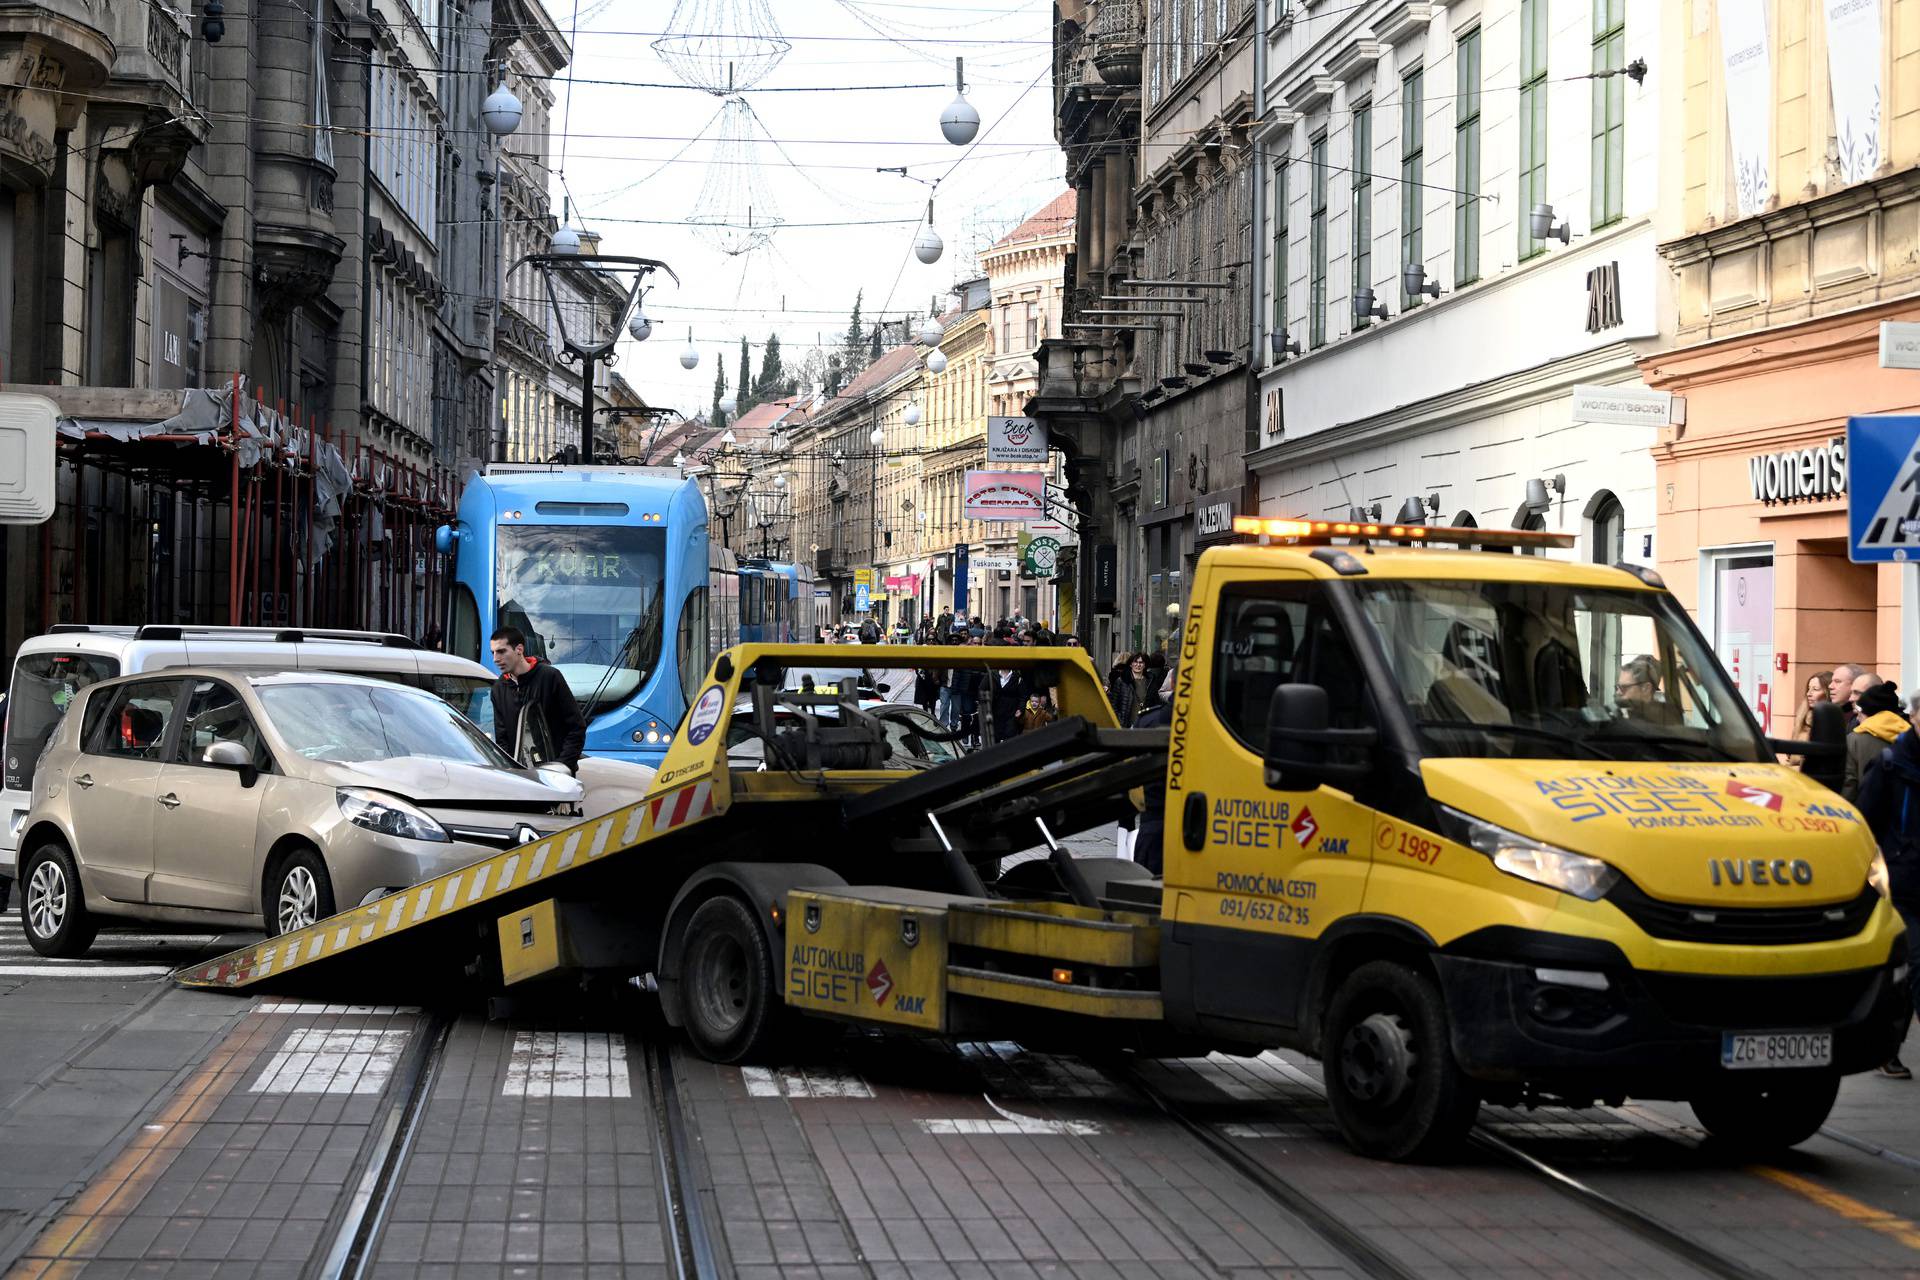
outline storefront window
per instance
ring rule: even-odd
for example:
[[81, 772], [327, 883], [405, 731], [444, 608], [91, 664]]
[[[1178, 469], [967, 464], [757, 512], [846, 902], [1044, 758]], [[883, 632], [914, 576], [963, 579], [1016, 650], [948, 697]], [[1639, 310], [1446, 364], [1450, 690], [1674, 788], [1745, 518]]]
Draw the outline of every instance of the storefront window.
[[1770, 667], [1773, 651], [1774, 559], [1771, 545], [1703, 553], [1709, 604], [1709, 637], [1718, 658], [1727, 669], [1744, 702], [1767, 724], [1772, 700]]

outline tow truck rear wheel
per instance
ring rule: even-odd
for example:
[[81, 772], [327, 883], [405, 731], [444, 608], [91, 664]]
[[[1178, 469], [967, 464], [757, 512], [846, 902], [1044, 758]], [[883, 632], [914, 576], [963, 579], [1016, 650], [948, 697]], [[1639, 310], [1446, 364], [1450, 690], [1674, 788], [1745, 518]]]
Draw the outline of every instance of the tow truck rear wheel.
[[1399, 1161], [1429, 1161], [1449, 1155], [1471, 1130], [1479, 1107], [1479, 1095], [1453, 1059], [1443, 996], [1432, 980], [1396, 961], [1373, 961], [1359, 966], [1340, 983], [1329, 1004], [1324, 1037], [1324, 1076], [1331, 1108], [1346, 1140], [1356, 1152], [1374, 1158]]
[[1713, 1092], [1690, 1100], [1692, 1111], [1717, 1144], [1746, 1155], [1776, 1154], [1811, 1138], [1826, 1120], [1837, 1097], [1839, 1078], [1832, 1074], [1791, 1079], [1717, 1084]]
[[763, 934], [748, 909], [736, 897], [717, 896], [700, 905], [689, 920], [684, 935], [681, 976], [685, 1028], [696, 1051], [709, 1061], [731, 1063], [757, 1056], [772, 1038], [776, 1026], [777, 998], [773, 988], [774, 963]]

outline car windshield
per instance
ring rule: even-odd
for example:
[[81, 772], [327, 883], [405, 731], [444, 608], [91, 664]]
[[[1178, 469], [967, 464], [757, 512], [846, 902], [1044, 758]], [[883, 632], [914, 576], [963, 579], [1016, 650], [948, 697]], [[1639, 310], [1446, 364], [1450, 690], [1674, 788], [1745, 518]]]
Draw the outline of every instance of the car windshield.
[[470, 722], [438, 696], [405, 687], [316, 682], [261, 685], [257, 691], [273, 726], [292, 751], [307, 759], [345, 764], [411, 757], [510, 769], [518, 766]]
[[610, 525], [576, 526], [508, 525], [498, 531], [497, 599], [499, 624], [520, 629], [527, 637], [526, 652], [552, 664], [566, 679], [585, 714], [626, 701], [646, 682], [660, 659], [666, 540], [664, 529]]
[[1397, 688], [1431, 756], [1662, 761], [1754, 761], [1766, 758], [1764, 744], [1724, 673], [1670, 598], [1657, 592], [1526, 582], [1411, 581], [1355, 583], [1362, 610], [1389, 662]]
[[119, 664], [114, 659], [78, 653], [45, 653], [22, 656], [16, 662], [6, 719], [4, 784], [8, 789], [25, 790], [30, 787], [39, 756], [68, 707], [81, 689], [119, 674]]

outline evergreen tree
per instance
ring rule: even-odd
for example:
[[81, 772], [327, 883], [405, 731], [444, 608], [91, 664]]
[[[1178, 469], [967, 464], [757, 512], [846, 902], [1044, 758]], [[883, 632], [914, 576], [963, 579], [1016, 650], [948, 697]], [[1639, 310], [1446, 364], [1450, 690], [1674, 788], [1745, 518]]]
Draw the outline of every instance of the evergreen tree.
[[749, 342], [743, 335], [740, 341], [740, 363], [735, 385], [737, 403], [735, 416], [744, 415], [755, 401], [754, 387], [751, 378]]
[[759, 375], [753, 385], [756, 400], [762, 402], [791, 392], [786, 390], [788, 380], [783, 366], [778, 333], [770, 335], [765, 346]]
[[872, 362], [880, 359], [885, 349], [882, 322], [876, 321], [871, 331], [870, 342], [867, 355], [868, 362]]
[[728, 424], [728, 419], [721, 409], [721, 401], [725, 394], [726, 390], [724, 361], [716, 361], [716, 375], [711, 412], [711, 425], [715, 431], [724, 430]]
[[849, 328], [846, 335], [843, 365], [844, 371], [849, 380], [864, 367], [866, 350], [865, 333], [861, 320], [861, 309], [864, 291], [858, 291], [853, 308]]

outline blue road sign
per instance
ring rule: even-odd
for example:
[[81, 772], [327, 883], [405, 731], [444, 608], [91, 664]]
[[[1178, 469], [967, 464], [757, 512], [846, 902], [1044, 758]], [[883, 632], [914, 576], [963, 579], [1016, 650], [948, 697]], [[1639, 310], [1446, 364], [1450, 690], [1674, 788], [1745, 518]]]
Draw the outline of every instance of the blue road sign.
[[855, 591], [855, 612], [869, 612], [870, 606], [870, 587], [866, 584], [856, 584]]
[[1849, 418], [1847, 433], [1849, 560], [1858, 563], [1920, 560], [1920, 415], [1880, 415]]

